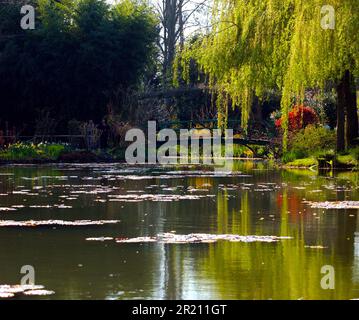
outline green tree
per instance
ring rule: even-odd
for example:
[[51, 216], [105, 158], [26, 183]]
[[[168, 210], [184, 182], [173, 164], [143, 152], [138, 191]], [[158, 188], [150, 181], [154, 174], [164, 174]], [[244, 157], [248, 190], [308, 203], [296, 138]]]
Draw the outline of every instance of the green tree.
[[[328, 81], [334, 83], [337, 91], [337, 147], [338, 151], [345, 149], [346, 145], [352, 144], [358, 135], [358, 126], [357, 103], [354, 77], [358, 77], [359, 67], [359, 43], [357, 35], [359, 28], [359, 7], [356, 0], [337, 0], [331, 1], [333, 12], [324, 0], [313, 0], [309, 1], [295, 0], [295, 24], [293, 29], [290, 49], [289, 62], [286, 72], [283, 88], [283, 94], [282, 105], [284, 110], [289, 110], [291, 96], [295, 94], [302, 96], [305, 89], [309, 87], [318, 87], [323, 88]], [[335, 19], [335, 25], [332, 25], [333, 29], [323, 29], [327, 18]], [[335, 15], [330, 16], [331, 12]]]
[[263, 97], [268, 90], [281, 86], [287, 64], [291, 31], [290, 27], [293, 23], [293, 7], [290, 1], [268, 0], [235, 1], [231, 0], [215, 0], [212, 12], [212, 32], [193, 45], [192, 43], [190, 50], [184, 50], [181, 58], [181, 67], [184, 71], [185, 79], [188, 74], [188, 62], [191, 58], [195, 59], [209, 77], [209, 85], [217, 94], [218, 121], [220, 125], [226, 125], [229, 103], [234, 107], [241, 107], [242, 123], [244, 129], [247, 125], [251, 106], [254, 96]]
[[359, 8], [355, 0], [339, 0], [331, 1], [335, 10], [335, 29], [323, 29], [321, 23], [325, 17], [321, 11], [327, 1], [321, 0], [252, 0], [248, 1], [214, 0], [212, 31], [196, 46], [184, 51], [180, 62], [185, 76], [189, 59], [194, 58], [209, 76], [212, 89], [216, 91], [219, 97], [217, 100], [219, 113], [218, 117], [219, 123], [225, 125], [228, 105], [241, 107], [243, 127], [247, 126], [250, 108], [254, 97], [264, 98], [267, 91], [273, 89], [282, 91], [282, 109], [285, 116], [283, 123], [285, 129], [284, 144], [286, 147], [287, 115], [294, 98], [299, 100], [304, 99], [304, 93], [307, 88], [323, 88], [329, 82], [335, 83], [338, 93], [338, 102], [337, 147], [339, 151], [345, 147], [344, 127], [346, 122], [347, 142], [351, 143], [358, 135], [356, 98], [354, 100], [353, 79], [358, 76], [359, 64], [357, 31], [359, 20], [358, 14]]
[[[109, 5], [103, 0], [67, 0], [59, 2], [52, 0], [39, 0], [34, 2], [36, 6], [36, 30], [17, 31], [22, 36], [9, 38], [0, 43], [0, 88], [1, 110], [0, 117], [16, 124], [26, 123], [32, 128], [36, 109], [46, 109], [55, 114], [57, 119], [62, 120], [63, 128], [67, 128], [67, 121], [73, 118], [80, 120], [100, 120], [107, 111], [107, 105], [115, 93], [124, 91], [130, 87], [135, 88], [140, 85], [141, 79], [154, 52], [157, 35], [157, 21], [153, 13], [146, 5], [139, 1], [124, 0], [114, 5]], [[21, 17], [19, 13], [16, 18], [18, 29]], [[10, 22], [15, 18], [9, 16]]]

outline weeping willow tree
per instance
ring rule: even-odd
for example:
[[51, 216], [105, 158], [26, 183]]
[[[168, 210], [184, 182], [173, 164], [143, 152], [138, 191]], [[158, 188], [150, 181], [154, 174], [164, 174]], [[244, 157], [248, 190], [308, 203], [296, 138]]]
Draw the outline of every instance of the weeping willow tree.
[[[218, 121], [220, 126], [226, 126], [228, 105], [241, 108], [242, 126], [247, 127], [251, 105], [254, 97], [264, 98], [267, 91], [276, 89], [282, 92], [282, 109], [284, 117], [284, 147], [286, 147], [287, 125], [287, 115], [293, 99], [302, 100], [306, 88], [323, 88], [330, 81], [338, 86], [338, 149], [342, 149], [344, 144], [344, 113], [348, 119], [357, 119], [356, 104], [348, 102], [349, 92], [353, 92], [353, 81], [358, 72], [358, 43], [357, 39], [358, 21], [358, 7], [355, 0], [331, 0], [334, 8], [336, 25], [334, 29], [326, 28], [326, 17], [322, 9], [326, 1], [318, 0], [214, 0], [211, 32], [182, 52], [177, 61], [186, 80], [189, 73], [189, 59], [195, 59], [209, 78], [209, 85], [217, 94]], [[357, 135], [357, 124], [353, 120], [347, 127], [347, 134], [351, 142]]]
[[185, 79], [189, 78], [189, 60], [194, 59], [208, 76], [209, 86], [216, 94], [219, 126], [226, 126], [229, 105], [241, 108], [241, 120], [243, 129], [247, 127], [253, 97], [263, 98], [268, 91], [274, 88], [280, 88], [284, 78], [287, 65], [287, 57], [289, 53], [289, 45], [291, 37], [291, 29], [294, 24], [293, 17], [294, 7], [291, 0], [258, 0], [246, 1], [224, 0], [214, 0], [212, 12], [212, 28], [211, 32], [192, 44], [187, 50], [183, 50], [181, 55], [178, 59]]
[[355, 0], [331, 0], [329, 7], [326, 0], [295, 0], [295, 21], [290, 48], [289, 61], [283, 85], [282, 107], [286, 115], [294, 94], [303, 100], [305, 89], [315, 87], [324, 88], [328, 82], [333, 83], [337, 92], [337, 151], [344, 150], [346, 146], [352, 144], [358, 135], [358, 122], [355, 80], [358, 76], [359, 66], [359, 44], [358, 40], [359, 20], [359, 3]]

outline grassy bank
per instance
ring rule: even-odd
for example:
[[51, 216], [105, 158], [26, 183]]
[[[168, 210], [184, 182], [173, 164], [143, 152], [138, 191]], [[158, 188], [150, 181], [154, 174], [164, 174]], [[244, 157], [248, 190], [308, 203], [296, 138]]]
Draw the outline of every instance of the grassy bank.
[[68, 150], [67, 145], [63, 144], [53, 144], [41, 143], [37, 144], [33, 143], [14, 143], [2, 150], [0, 150], [0, 160], [5, 161], [12, 161], [16, 162], [21, 161], [54, 161], [58, 160], [60, 156]]
[[0, 164], [25, 163], [35, 164], [40, 163], [63, 162], [73, 163], [96, 162], [112, 161], [116, 160], [105, 152], [99, 150], [97, 151], [75, 150], [69, 144], [51, 143], [14, 143], [5, 148], [0, 151]]
[[[67, 163], [104, 162], [120, 162], [125, 160], [125, 148], [115, 148], [107, 151], [101, 150], [90, 151], [73, 149], [70, 145], [57, 143], [14, 143], [0, 151], [0, 164], [25, 163], [30, 163], [30, 164], [58, 162]], [[293, 168], [309, 168], [313, 167], [322, 168], [323, 163], [328, 168], [333, 168], [355, 170], [359, 168], [359, 147], [342, 154], [336, 155], [330, 150], [317, 153], [309, 157], [301, 157], [292, 152], [285, 155], [282, 159], [282, 167]], [[264, 158], [272, 158], [267, 153], [266, 148], [258, 146], [253, 146], [252, 150], [242, 145], [234, 145], [234, 157], [251, 159], [258, 155]]]
[[[340, 154], [326, 158], [322, 156], [315, 156], [297, 159], [288, 162], [284, 164], [284, 167], [295, 168], [305, 168], [316, 167], [321, 168], [325, 167], [325, 168], [329, 167], [336, 169], [350, 169], [359, 170], [359, 163], [357, 154], [357, 148], [354, 152], [349, 150], [347, 154]], [[324, 162], [325, 166], [322, 165]]]

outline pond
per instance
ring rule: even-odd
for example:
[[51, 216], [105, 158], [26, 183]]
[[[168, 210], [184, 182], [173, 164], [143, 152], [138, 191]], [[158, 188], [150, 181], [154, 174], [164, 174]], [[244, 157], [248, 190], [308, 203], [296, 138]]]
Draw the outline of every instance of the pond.
[[[20, 284], [22, 266], [29, 265], [35, 269], [35, 282], [56, 293], [41, 299], [346, 299], [359, 298], [359, 220], [358, 216], [359, 182], [358, 174], [353, 172], [320, 174], [307, 170], [289, 170], [273, 168], [264, 162], [238, 161], [235, 165], [235, 172], [231, 175], [212, 172], [208, 167], [185, 167], [181, 168], [129, 166], [121, 164], [50, 165], [44, 166], [0, 166], [0, 285]], [[335, 271], [335, 289], [324, 290], [321, 285], [321, 268], [326, 265], [333, 266]], [[92, 220], [100, 223], [85, 225], [60, 225], [62, 221]], [[15, 225], [12, 220], [23, 222], [31, 220], [44, 221], [45, 225]], [[243, 237], [234, 242], [230, 235], [259, 237]], [[46, 220], [60, 220], [48, 226]], [[335, 208], [331, 208], [332, 201], [339, 201]], [[315, 202], [331, 201], [319, 206]], [[225, 235], [218, 240], [214, 235]], [[112, 223], [102, 224], [103, 219]]]

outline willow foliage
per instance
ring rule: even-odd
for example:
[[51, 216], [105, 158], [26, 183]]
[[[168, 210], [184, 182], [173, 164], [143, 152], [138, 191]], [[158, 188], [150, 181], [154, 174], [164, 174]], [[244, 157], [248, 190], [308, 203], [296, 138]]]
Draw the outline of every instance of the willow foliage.
[[351, 70], [354, 74], [358, 74], [358, 11], [359, 5], [356, 0], [336, 0], [330, 1], [335, 10], [336, 25], [334, 30], [324, 30], [321, 25], [323, 18], [321, 11], [327, 0], [214, 0], [214, 7], [212, 13], [212, 31], [184, 50], [178, 60], [185, 79], [188, 77], [189, 59], [195, 59], [209, 77], [210, 87], [218, 93], [218, 119], [220, 125], [225, 125], [228, 101], [242, 110], [242, 127], [247, 126], [253, 95], [263, 99], [267, 90], [277, 89], [282, 92], [282, 109], [286, 115], [293, 96], [302, 97], [305, 88], [322, 87], [327, 80], [335, 81], [341, 78], [345, 70]]
[[359, 3], [355, 0], [334, 0], [330, 2], [335, 11], [335, 24], [334, 29], [323, 29], [322, 23], [325, 18], [321, 10], [328, 2], [324, 0], [295, 0], [295, 24], [292, 34], [290, 49], [289, 61], [283, 84], [282, 107], [284, 114], [287, 114], [293, 95], [303, 99], [305, 89], [315, 87], [323, 88], [327, 81], [332, 81], [334, 84], [339, 82], [346, 70], [348, 70], [356, 76], [358, 76], [359, 64], [359, 44], [358, 40], [359, 20]]
[[293, 23], [293, 8], [292, 1], [286, 0], [255, 0], [249, 1], [215, 0], [212, 15], [212, 32], [182, 52], [180, 59], [185, 79], [188, 75], [188, 62], [191, 58], [195, 59], [209, 77], [210, 87], [217, 92], [218, 120], [220, 125], [225, 125], [226, 120], [228, 101], [235, 107], [240, 107], [242, 111], [242, 125], [246, 128], [253, 96], [263, 97], [265, 92], [278, 86], [283, 82], [284, 72], [287, 66], [287, 57], [289, 53], [290, 36]]

